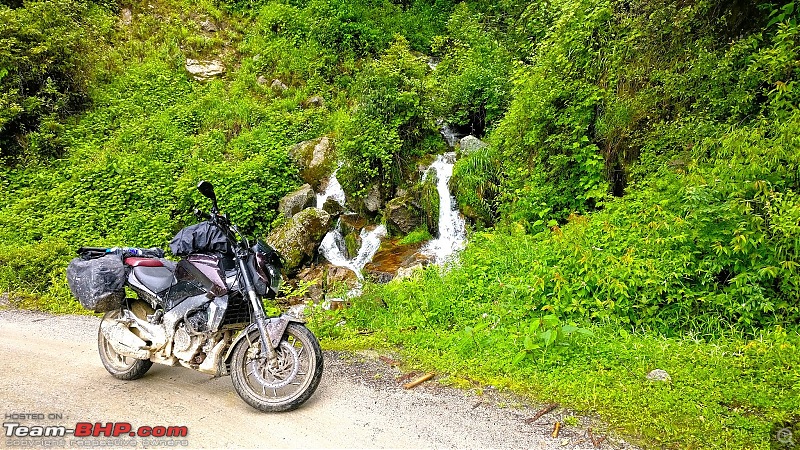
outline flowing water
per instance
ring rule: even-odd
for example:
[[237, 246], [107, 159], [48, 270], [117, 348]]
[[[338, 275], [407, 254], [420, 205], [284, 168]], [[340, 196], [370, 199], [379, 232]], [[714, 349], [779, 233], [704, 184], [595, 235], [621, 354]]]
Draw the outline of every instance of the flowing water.
[[430, 167], [423, 177], [424, 181], [430, 171], [435, 171], [437, 178], [437, 191], [440, 199], [438, 225], [439, 233], [437, 237], [426, 244], [422, 249], [422, 253], [433, 257], [435, 264], [443, 264], [457, 252], [463, 249], [466, 244], [466, 231], [465, 220], [458, 210], [454, 197], [450, 193], [448, 184], [452, 176], [456, 153], [450, 152], [438, 156], [436, 160]]
[[[421, 253], [431, 258], [435, 264], [443, 264], [453, 257], [455, 253], [463, 249], [466, 244], [465, 220], [458, 210], [454, 199], [449, 190], [448, 183], [452, 176], [456, 153], [450, 152], [438, 156], [434, 163], [423, 174], [424, 181], [430, 172], [435, 172], [437, 179], [437, 191], [439, 195], [439, 234], [421, 249]], [[385, 226], [381, 225], [362, 229], [360, 233], [361, 245], [357, 254], [351, 258], [347, 257], [345, 240], [341, 230], [341, 224], [339, 221], [336, 227], [327, 233], [320, 244], [319, 253], [333, 265], [346, 268], [354, 272], [358, 280], [358, 285], [345, 296], [349, 298], [360, 295], [363, 278], [362, 270], [373, 258], [387, 234]], [[336, 177], [337, 169], [331, 176], [325, 192], [317, 195], [317, 207], [321, 209], [327, 199], [331, 198], [344, 206], [345, 196], [341, 186]]]
[[337, 173], [341, 165], [332, 173], [325, 191], [316, 195], [316, 206], [318, 209], [322, 209], [327, 199], [331, 198], [341, 205], [345, 206], [345, 194], [336, 176]]
[[360, 233], [361, 241], [362, 242], [357, 255], [350, 260], [344, 255], [346, 254], [344, 238], [341, 231], [340, 224], [337, 224], [336, 228], [327, 233], [323, 239], [319, 251], [332, 265], [347, 268], [354, 272], [359, 280], [363, 280], [363, 276], [361, 272], [366, 264], [370, 262], [379, 248], [382, 240], [386, 235], [387, 231], [382, 224], [370, 230], [367, 228], [362, 229]]

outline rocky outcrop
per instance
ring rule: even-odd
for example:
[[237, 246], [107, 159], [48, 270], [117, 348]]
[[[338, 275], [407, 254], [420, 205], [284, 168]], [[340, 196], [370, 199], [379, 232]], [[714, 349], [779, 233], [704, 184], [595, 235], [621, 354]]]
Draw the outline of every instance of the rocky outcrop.
[[349, 290], [357, 287], [359, 283], [355, 273], [346, 268], [334, 266], [328, 263], [319, 265], [315, 265], [305, 268], [299, 272], [295, 278], [291, 283], [293, 285], [292, 294], [287, 297], [290, 304], [304, 303], [310, 301], [318, 304], [322, 303], [329, 292], [339, 292], [344, 289]]
[[373, 184], [367, 194], [363, 200], [363, 204], [365, 208], [368, 212], [373, 214], [378, 212], [382, 205], [382, 199], [379, 184]]
[[306, 261], [311, 259], [327, 231], [332, 217], [323, 210], [315, 208], [306, 208], [295, 215], [286, 223], [271, 232], [266, 240], [274, 248], [284, 257], [286, 271], [292, 273]]
[[316, 202], [316, 195], [310, 184], [304, 184], [302, 187], [280, 199], [278, 209], [286, 218], [290, 218], [306, 208], [314, 206]]
[[394, 198], [388, 202], [385, 209], [384, 215], [389, 225], [398, 229], [403, 233], [409, 233], [421, 224], [421, 213], [418, 207], [413, 203], [413, 199], [408, 196]]
[[221, 61], [217, 60], [202, 60], [186, 59], [185, 68], [194, 79], [198, 81], [204, 81], [221, 75], [226, 71]]
[[477, 150], [479, 150], [488, 146], [488, 144], [482, 141], [476, 137], [471, 135], [469, 135], [460, 139], [459, 144], [460, 151], [463, 156], [469, 155], [471, 153]]
[[336, 154], [333, 142], [327, 137], [322, 137], [302, 142], [294, 146], [289, 152], [290, 157], [292, 158], [300, 169], [300, 175], [303, 180], [311, 185], [314, 189], [318, 191], [322, 182], [329, 178], [335, 167]]

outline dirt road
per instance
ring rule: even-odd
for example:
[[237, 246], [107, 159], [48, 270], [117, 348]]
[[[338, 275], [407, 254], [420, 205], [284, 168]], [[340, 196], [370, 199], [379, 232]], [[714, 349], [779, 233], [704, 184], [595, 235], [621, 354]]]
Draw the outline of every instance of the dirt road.
[[[556, 412], [529, 426], [522, 420], [533, 415], [536, 409], [522, 406], [499, 408], [496, 399], [467, 392], [443, 388], [436, 383], [429, 383], [412, 390], [403, 390], [395, 380], [393, 369], [369, 356], [344, 356], [326, 352], [325, 373], [317, 392], [303, 407], [290, 413], [266, 414], [256, 412], [238, 398], [228, 377], [214, 378], [185, 368], [154, 365], [143, 379], [129, 382], [113, 379], [101, 366], [96, 347], [97, 317], [55, 316], [24, 311], [0, 310], [0, 414], [5, 415], [4, 423], [17, 422], [24, 426], [31, 425], [74, 427], [77, 422], [129, 422], [135, 429], [141, 426], [187, 426], [189, 436], [171, 441], [124, 437], [113, 446], [134, 446], [139, 448], [178, 447], [319, 448], [594, 448], [583, 438], [584, 432], [579, 426], [555, 440], [549, 435], [558, 416]], [[60, 443], [70, 448], [108, 446], [111, 438], [68, 438]], [[0, 447], [17, 447], [25, 444], [46, 445], [40, 438], [3, 438]], [[20, 418], [19, 414], [43, 414], [43, 418]]]

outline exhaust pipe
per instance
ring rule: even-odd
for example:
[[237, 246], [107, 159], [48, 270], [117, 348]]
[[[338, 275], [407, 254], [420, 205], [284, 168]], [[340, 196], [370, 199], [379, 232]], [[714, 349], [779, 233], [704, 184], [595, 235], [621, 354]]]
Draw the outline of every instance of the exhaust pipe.
[[146, 349], [147, 343], [143, 340], [131, 332], [128, 327], [119, 322], [110, 323], [105, 321], [101, 323], [101, 332], [116, 353], [129, 357], [140, 359], [150, 359], [150, 351]]

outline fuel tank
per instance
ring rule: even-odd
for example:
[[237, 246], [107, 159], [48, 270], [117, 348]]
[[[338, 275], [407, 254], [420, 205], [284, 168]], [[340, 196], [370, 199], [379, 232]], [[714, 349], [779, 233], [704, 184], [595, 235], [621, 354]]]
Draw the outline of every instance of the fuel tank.
[[177, 264], [175, 276], [178, 281], [194, 281], [200, 283], [209, 293], [212, 297], [220, 297], [228, 294], [228, 287], [225, 282], [225, 276], [224, 271], [227, 266], [232, 265], [228, 258], [224, 258], [217, 255], [209, 254], [191, 254]]

